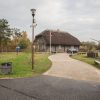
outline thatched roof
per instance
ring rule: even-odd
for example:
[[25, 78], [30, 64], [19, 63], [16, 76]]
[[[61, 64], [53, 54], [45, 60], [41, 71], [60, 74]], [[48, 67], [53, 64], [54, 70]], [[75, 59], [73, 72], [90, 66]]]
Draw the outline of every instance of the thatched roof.
[[58, 44], [63, 45], [80, 45], [80, 41], [75, 37], [71, 35], [71, 34], [67, 32], [63, 32], [58, 30], [54, 31], [56, 30], [44, 30], [44, 31], [36, 36], [36, 41], [39, 37], [43, 37], [48, 45], [50, 44], [50, 31], [51, 33], [51, 41], [52, 45], [60, 45]]

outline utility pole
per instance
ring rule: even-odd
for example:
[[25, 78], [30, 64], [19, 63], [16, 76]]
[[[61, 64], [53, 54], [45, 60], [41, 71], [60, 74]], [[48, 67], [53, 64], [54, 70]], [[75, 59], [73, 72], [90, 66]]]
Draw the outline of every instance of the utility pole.
[[33, 19], [32, 22], [32, 43], [31, 47], [32, 51], [32, 71], [34, 68], [34, 33], [35, 21], [34, 22], [35, 19], [34, 18], [36, 10], [37, 9], [31, 9]]
[[51, 53], [51, 30], [50, 32], [50, 55]]

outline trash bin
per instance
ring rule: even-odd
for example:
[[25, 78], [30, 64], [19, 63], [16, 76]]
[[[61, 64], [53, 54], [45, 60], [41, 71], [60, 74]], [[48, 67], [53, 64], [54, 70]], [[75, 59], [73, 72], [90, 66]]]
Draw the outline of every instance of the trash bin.
[[4, 62], [6, 63], [1, 63], [0, 69], [1, 69], [0, 73], [3, 74], [10, 74], [12, 71], [12, 62]]

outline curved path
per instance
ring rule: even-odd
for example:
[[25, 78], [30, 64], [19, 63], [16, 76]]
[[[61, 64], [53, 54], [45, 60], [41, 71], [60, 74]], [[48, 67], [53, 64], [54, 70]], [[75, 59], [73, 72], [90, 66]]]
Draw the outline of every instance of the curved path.
[[100, 82], [100, 70], [99, 70], [92, 66], [83, 62], [73, 59], [68, 56], [68, 54], [64, 53], [60, 53], [58, 54], [52, 55], [48, 58], [52, 61], [52, 66], [50, 70], [43, 74], [46, 75], [55, 76], [59, 77], [72, 78], [72, 79], [85, 80], [91, 81]]

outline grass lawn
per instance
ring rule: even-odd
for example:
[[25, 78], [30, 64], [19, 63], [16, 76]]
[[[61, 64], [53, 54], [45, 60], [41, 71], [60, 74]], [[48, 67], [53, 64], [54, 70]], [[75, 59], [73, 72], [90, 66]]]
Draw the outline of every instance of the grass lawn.
[[[85, 62], [92, 65], [93, 66], [99, 69], [100, 69], [100, 65], [96, 65], [94, 62], [94, 60], [97, 60], [94, 58], [90, 58], [86, 56], [88, 55], [84, 54], [76, 54], [72, 56], [72, 58]], [[100, 53], [99, 55], [99, 62], [100, 60]]]
[[0, 53], [0, 63], [5, 62], [12, 62], [13, 70], [12, 74], [6, 75], [1, 75], [0, 73], [0, 78], [5, 77], [30, 77], [36, 75], [38, 75], [46, 71], [50, 68], [51, 64], [51, 62], [48, 58], [49, 54], [45, 53], [36, 53], [35, 56], [35, 62], [34, 69], [32, 72], [31, 59], [31, 53], [26, 53], [22, 52], [18, 54], [20, 55], [16, 55], [16, 53], [14, 52], [10, 53]]

